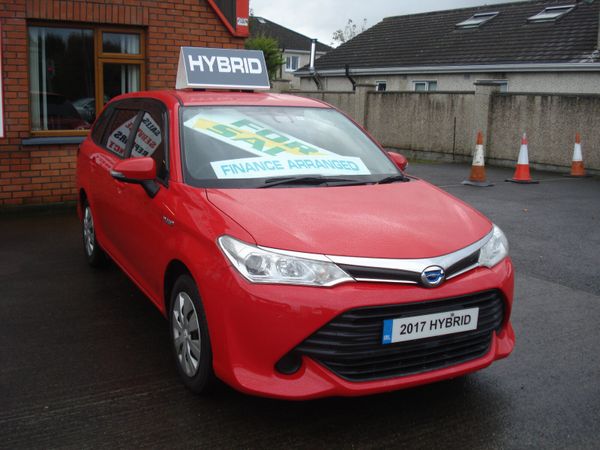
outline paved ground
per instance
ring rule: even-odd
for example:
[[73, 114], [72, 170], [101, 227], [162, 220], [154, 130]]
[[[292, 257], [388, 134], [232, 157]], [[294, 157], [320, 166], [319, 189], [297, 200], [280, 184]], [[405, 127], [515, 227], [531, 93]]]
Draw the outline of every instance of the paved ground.
[[0, 448], [102, 447], [303, 448], [343, 447], [348, 448], [598, 448], [598, 424], [600, 420], [600, 278], [600, 181], [596, 179], [574, 180], [551, 174], [541, 174], [542, 184], [522, 187], [502, 182], [511, 172], [503, 169], [488, 170], [489, 178], [499, 181], [495, 187], [483, 189], [460, 186], [469, 168], [461, 165], [412, 165], [409, 171], [433, 182], [482, 210], [506, 231], [518, 272], [516, 300], [513, 319], [519, 343], [512, 357], [465, 378], [395, 393], [355, 399], [329, 399], [298, 404], [248, 397], [224, 387], [207, 399], [192, 395], [179, 383], [170, 357], [165, 322], [137, 290], [114, 266], [97, 274], [88, 269], [83, 260], [77, 220], [72, 214], [23, 218], [0, 217]]

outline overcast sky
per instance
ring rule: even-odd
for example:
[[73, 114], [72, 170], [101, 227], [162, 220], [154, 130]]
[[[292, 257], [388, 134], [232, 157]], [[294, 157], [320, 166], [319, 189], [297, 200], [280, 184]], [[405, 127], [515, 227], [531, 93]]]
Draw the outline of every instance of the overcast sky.
[[331, 38], [334, 31], [344, 27], [350, 18], [356, 23], [361, 23], [363, 18], [367, 18], [367, 27], [373, 26], [385, 17], [437, 10], [453, 9], [487, 4], [506, 3], [512, 0], [421, 0], [416, 2], [405, 0], [275, 0], [250, 0], [250, 6], [253, 10], [255, 15], [264, 17], [272, 21], [312, 38], [317, 38], [325, 44], [331, 44]]

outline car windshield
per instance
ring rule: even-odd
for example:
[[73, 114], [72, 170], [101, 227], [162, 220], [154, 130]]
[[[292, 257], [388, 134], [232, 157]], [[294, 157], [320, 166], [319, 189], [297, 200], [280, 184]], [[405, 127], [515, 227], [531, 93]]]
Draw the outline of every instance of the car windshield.
[[370, 138], [342, 114], [333, 109], [319, 108], [286, 107], [220, 106], [216, 107], [184, 107], [182, 115], [182, 151], [185, 183], [199, 187], [240, 188], [253, 188], [274, 185], [292, 187], [304, 184], [327, 186], [375, 182], [387, 176], [400, 174], [399, 170]]

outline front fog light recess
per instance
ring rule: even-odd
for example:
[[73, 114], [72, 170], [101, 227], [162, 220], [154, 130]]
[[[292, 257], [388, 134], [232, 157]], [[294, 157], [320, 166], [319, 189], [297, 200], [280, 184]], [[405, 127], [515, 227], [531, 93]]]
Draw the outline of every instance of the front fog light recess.
[[353, 280], [349, 275], [332, 262], [320, 255], [314, 255], [315, 259], [311, 259], [309, 254], [306, 258], [277, 252], [277, 250], [265, 249], [254, 246], [225, 235], [219, 238], [218, 242], [225, 255], [238, 271], [248, 280], [254, 283], [290, 284], [312, 286], [332, 286], [347, 281]]
[[508, 254], [509, 249], [508, 242], [504, 234], [500, 228], [494, 225], [492, 235], [488, 241], [480, 250], [479, 265], [490, 268], [494, 266], [504, 259]]

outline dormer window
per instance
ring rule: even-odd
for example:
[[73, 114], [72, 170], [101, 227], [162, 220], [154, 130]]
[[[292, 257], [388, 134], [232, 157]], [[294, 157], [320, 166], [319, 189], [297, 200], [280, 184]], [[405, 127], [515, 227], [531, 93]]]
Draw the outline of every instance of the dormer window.
[[535, 15], [528, 18], [528, 22], [534, 23], [554, 21], [570, 12], [576, 5], [564, 5], [562, 6], [548, 7], [539, 13]]
[[474, 15], [470, 18], [464, 21], [457, 24], [456, 25], [457, 28], [461, 28], [465, 29], [468, 28], [476, 28], [491, 20], [499, 14], [498, 12], [486, 12], [484, 13], [478, 13]]

